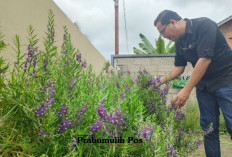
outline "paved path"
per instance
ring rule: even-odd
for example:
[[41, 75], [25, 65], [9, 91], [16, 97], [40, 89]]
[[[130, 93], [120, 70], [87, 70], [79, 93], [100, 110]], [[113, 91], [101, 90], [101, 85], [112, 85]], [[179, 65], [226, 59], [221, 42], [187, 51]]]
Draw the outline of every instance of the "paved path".
[[[230, 136], [222, 135], [220, 135], [220, 139], [221, 143], [220, 141], [221, 149], [221, 157], [232, 157], [232, 139], [231, 141]], [[198, 150], [197, 150], [192, 154], [188, 157], [205, 157], [205, 153], [204, 146], [203, 144], [199, 146]]]

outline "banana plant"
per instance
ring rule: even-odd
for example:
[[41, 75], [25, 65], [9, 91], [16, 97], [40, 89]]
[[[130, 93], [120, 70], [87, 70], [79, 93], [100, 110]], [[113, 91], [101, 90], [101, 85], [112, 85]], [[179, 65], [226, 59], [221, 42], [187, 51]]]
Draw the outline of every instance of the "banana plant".
[[133, 47], [133, 52], [136, 54], [156, 54], [171, 53], [175, 53], [175, 44], [172, 44], [172, 41], [169, 41], [169, 42], [165, 48], [165, 43], [163, 38], [160, 35], [159, 37], [156, 41], [156, 48], [154, 47], [153, 46], [149, 41], [144, 35], [140, 33], [139, 35], [142, 41], [142, 43], [139, 43], [139, 47], [143, 50], [136, 49], [138, 48]]
[[166, 48], [166, 53], [175, 53], [175, 44], [172, 45], [173, 42], [170, 40], [167, 45]]

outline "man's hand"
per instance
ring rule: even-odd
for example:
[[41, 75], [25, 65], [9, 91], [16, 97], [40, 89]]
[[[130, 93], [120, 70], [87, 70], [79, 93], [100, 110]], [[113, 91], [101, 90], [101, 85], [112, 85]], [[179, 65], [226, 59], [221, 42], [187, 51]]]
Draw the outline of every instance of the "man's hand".
[[[183, 107], [189, 97], [190, 94], [195, 85], [199, 82], [205, 73], [208, 67], [211, 62], [211, 58], [200, 58], [197, 62], [194, 69], [193, 70], [192, 74], [189, 80], [185, 86], [178, 94], [172, 102], [171, 104], [174, 108], [175, 110], [178, 107]], [[172, 105], [176, 104], [175, 105], [175, 106]]]
[[178, 94], [173, 101], [172, 100], [171, 106], [173, 106], [175, 110], [179, 107], [180, 107], [184, 106], [190, 95], [191, 91], [190, 92], [185, 90], [186, 89], [182, 89]]

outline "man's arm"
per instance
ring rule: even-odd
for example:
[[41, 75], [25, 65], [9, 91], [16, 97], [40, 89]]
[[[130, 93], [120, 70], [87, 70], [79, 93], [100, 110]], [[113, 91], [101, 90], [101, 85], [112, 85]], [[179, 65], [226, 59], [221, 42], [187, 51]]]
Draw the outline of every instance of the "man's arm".
[[211, 58], [200, 58], [197, 62], [195, 68], [194, 68], [191, 76], [189, 80], [185, 86], [178, 94], [172, 102], [171, 106], [172, 105], [175, 104], [175, 109], [180, 106], [183, 106], [186, 102], [189, 97], [190, 94], [192, 90], [195, 86], [201, 79], [205, 73], [208, 67], [211, 62]]
[[185, 66], [175, 66], [172, 71], [167, 74], [160, 79], [160, 84], [163, 84], [167, 81], [173, 80], [174, 79], [183, 73], [185, 69]]

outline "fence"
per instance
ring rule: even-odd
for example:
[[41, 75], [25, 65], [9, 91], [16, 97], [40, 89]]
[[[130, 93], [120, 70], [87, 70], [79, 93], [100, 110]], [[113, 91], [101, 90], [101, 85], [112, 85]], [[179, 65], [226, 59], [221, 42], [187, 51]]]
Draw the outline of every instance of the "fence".
[[[127, 74], [129, 70], [131, 75], [135, 80], [136, 78], [139, 70], [141, 70], [145, 69], [151, 74], [155, 76], [164, 76], [164, 75], [172, 70], [174, 66], [174, 60], [175, 54], [154, 54], [150, 55], [112, 55], [111, 58], [111, 64], [116, 70], [122, 74]], [[170, 89], [168, 95], [167, 99], [167, 103], [168, 103], [175, 97], [179, 90], [174, 89]], [[183, 74], [181, 75], [191, 75], [193, 70], [192, 65], [188, 63]], [[196, 96], [195, 87], [192, 92], [188, 101], [195, 102], [196, 100]]]

